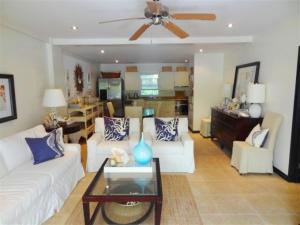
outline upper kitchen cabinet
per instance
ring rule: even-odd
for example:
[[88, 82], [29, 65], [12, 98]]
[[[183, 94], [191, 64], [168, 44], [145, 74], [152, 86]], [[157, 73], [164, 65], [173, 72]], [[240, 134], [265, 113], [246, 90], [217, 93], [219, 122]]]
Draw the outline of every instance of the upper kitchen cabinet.
[[189, 86], [189, 72], [187, 71], [178, 71], [174, 72], [174, 81], [175, 87], [184, 87]]
[[125, 72], [125, 90], [128, 91], [133, 91], [140, 90], [140, 76], [138, 72]]
[[160, 72], [159, 75], [158, 83], [159, 89], [160, 90], [174, 90], [174, 73], [172, 72]]

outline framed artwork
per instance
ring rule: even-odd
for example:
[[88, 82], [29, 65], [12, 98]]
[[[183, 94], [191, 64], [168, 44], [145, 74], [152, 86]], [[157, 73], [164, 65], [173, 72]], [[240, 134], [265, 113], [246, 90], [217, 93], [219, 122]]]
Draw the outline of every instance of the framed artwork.
[[247, 95], [248, 84], [251, 83], [257, 83], [259, 74], [260, 62], [252, 62], [254, 63], [250, 63], [237, 66], [235, 72], [235, 76], [234, 83], [233, 87], [232, 98], [236, 98], [240, 99], [240, 98], [243, 94]]
[[77, 92], [81, 93], [83, 90], [84, 84], [83, 77], [83, 73], [82, 68], [78, 63], [75, 68], [74, 74], [75, 76], [75, 87], [77, 91]]
[[0, 123], [1, 123], [12, 120], [17, 118], [17, 114], [15, 96], [14, 82], [14, 78], [13, 75], [5, 74], [0, 74]]

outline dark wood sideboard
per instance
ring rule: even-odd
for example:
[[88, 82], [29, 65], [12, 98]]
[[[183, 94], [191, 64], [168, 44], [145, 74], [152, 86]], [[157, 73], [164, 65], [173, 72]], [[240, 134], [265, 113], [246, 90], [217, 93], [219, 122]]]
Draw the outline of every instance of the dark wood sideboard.
[[263, 118], [254, 118], [240, 117], [234, 114], [227, 113], [221, 110], [216, 108], [212, 108], [211, 117], [211, 137], [217, 139], [221, 146], [221, 148], [225, 147], [232, 151], [233, 141], [240, 140], [244, 141], [246, 139], [253, 127], [259, 123], [262, 123]]

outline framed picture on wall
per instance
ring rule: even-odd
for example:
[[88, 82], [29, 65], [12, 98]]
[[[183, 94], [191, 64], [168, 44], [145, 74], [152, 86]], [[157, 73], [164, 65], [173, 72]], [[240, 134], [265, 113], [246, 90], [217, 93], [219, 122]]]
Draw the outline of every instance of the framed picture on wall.
[[14, 79], [13, 75], [5, 74], [0, 74], [0, 123], [1, 123], [12, 120], [17, 118], [17, 114], [15, 96]]
[[247, 91], [249, 83], [257, 83], [258, 81], [259, 72], [260, 66], [260, 62], [254, 62], [252, 63], [251, 63], [240, 65], [236, 67], [234, 83], [232, 95], [232, 98], [240, 98], [243, 94], [247, 95]]

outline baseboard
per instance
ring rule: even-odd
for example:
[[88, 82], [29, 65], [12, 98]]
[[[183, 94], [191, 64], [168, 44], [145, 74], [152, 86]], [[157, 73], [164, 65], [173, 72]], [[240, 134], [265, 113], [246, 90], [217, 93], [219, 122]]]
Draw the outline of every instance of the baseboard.
[[189, 127], [187, 128], [193, 133], [200, 133], [200, 131], [197, 131], [193, 130]]
[[200, 133], [201, 136], [206, 139], [207, 138], [212, 138], [212, 136], [204, 136]]
[[285, 174], [277, 168], [273, 166], [273, 168], [274, 172], [280, 176], [280, 177], [289, 182], [292, 182], [289, 177], [289, 176]]

